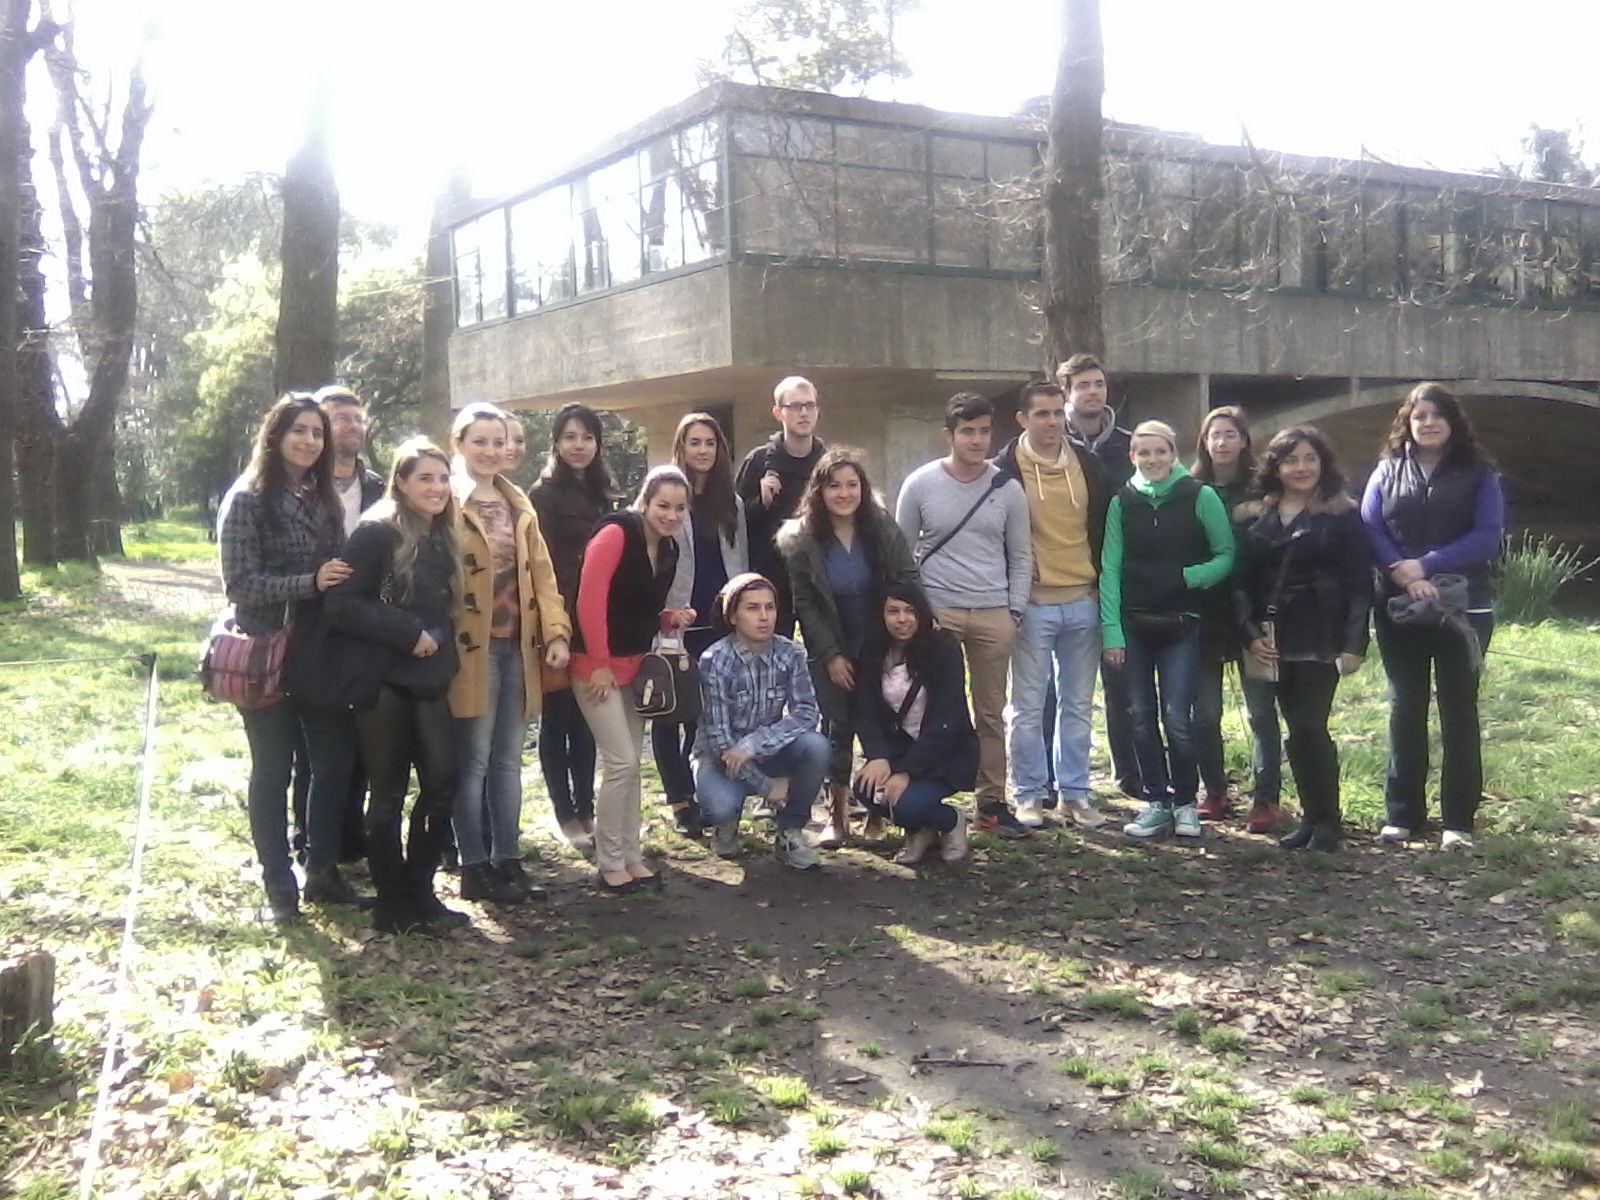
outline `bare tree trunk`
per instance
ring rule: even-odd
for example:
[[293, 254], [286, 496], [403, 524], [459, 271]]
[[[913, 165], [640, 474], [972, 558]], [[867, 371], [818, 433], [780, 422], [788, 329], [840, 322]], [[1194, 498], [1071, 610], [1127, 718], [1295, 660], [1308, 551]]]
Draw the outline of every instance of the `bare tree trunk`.
[[1100, 239], [1100, 206], [1103, 196], [1103, 115], [1104, 69], [1099, 0], [1064, 0], [1064, 37], [1050, 109], [1044, 193], [1045, 238], [1044, 277], [1047, 365], [1052, 369], [1075, 352], [1105, 355], [1105, 341], [1102, 304], [1103, 278]]
[[122, 556], [124, 552], [121, 528], [125, 518], [123, 498], [116, 470], [116, 452], [117, 430], [114, 420], [105, 449], [105, 468], [97, 478], [93, 499], [93, 510], [91, 518], [91, 548], [94, 555]]
[[53, 566], [58, 559], [55, 520], [55, 445], [63, 421], [57, 410], [53, 358], [46, 312], [46, 281], [41, 265], [47, 249], [42, 229], [42, 209], [33, 178], [31, 148], [24, 146], [18, 160], [22, 202], [19, 306], [18, 381], [20, 405], [17, 435], [17, 471], [23, 532], [23, 562], [35, 566]]
[[[141, 70], [136, 66], [130, 73], [116, 147], [111, 146], [110, 112], [103, 123], [87, 111], [79, 92], [79, 74], [69, 41], [65, 49], [48, 57], [79, 183], [88, 205], [87, 250], [87, 320], [76, 325], [89, 380], [88, 397], [75, 419], [56, 438], [57, 463], [73, 465], [57, 472], [57, 551], [64, 560], [96, 558], [96, 519], [115, 492], [113, 448], [116, 414], [127, 392], [138, 306], [135, 240], [138, 221], [137, 185], [143, 137], [151, 114]], [[87, 123], [94, 142], [86, 145], [83, 124]]]
[[15, 439], [20, 400], [17, 345], [19, 314], [17, 296], [21, 234], [21, 157], [25, 143], [26, 65], [36, 51], [55, 36], [56, 26], [46, 20], [30, 32], [28, 22], [32, 7], [31, 0], [4, 0], [0, 8], [0, 599], [16, 599], [21, 593], [15, 526], [17, 499], [15, 472]]
[[319, 128], [289, 163], [283, 182], [283, 236], [281, 254], [280, 308], [275, 333], [274, 389], [278, 391], [314, 389], [334, 381], [337, 340], [339, 193], [328, 159], [324, 134]]

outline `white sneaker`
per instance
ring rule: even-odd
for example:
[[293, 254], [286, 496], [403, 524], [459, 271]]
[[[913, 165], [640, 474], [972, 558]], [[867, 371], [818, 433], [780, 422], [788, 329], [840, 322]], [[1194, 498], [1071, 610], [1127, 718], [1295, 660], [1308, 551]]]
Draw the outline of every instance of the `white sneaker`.
[[1441, 838], [1440, 849], [1446, 851], [1470, 851], [1473, 847], [1473, 839], [1470, 833], [1454, 830], [1445, 830]]
[[1109, 818], [1094, 806], [1088, 799], [1075, 799], [1071, 802], [1070, 807], [1074, 822], [1079, 827], [1089, 829], [1100, 828], [1108, 823]]
[[894, 862], [901, 865], [914, 865], [922, 860], [938, 839], [937, 832], [926, 828], [919, 828], [909, 833], [904, 846], [892, 857]]
[[798, 829], [787, 829], [779, 832], [776, 836], [774, 850], [778, 858], [788, 866], [797, 870], [820, 870], [821, 864], [815, 849], [808, 843], [802, 830]]
[[1379, 841], [1397, 844], [1408, 842], [1411, 838], [1412, 832], [1409, 828], [1385, 824], [1379, 832]]
[[1030, 828], [1042, 828], [1045, 823], [1044, 811], [1041, 803], [1037, 799], [1027, 801], [1020, 801], [1016, 804], [1015, 813], [1017, 820], [1022, 824]]
[[941, 855], [943, 862], [952, 863], [961, 861], [967, 856], [969, 848], [967, 819], [964, 814], [958, 814], [956, 826], [948, 833], [943, 836]]
[[1195, 838], [1202, 836], [1203, 829], [1196, 804], [1176, 805], [1173, 812], [1174, 824], [1175, 836]]

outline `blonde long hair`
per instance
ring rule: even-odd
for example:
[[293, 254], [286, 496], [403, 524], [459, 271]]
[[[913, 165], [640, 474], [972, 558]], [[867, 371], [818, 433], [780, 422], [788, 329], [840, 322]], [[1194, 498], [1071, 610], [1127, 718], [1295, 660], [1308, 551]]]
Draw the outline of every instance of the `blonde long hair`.
[[425, 437], [414, 437], [401, 444], [397, 450], [384, 496], [369, 509], [364, 518], [390, 523], [400, 537], [391, 557], [391, 572], [396, 584], [394, 593], [397, 598], [409, 598], [412, 590], [414, 569], [422, 541], [436, 530], [439, 534], [453, 568], [451, 584], [451, 602], [458, 602], [463, 592], [458, 536], [459, 508], [452, 488], [443, 512], [432, 518], [421, 517], [405, 502], [397, 485], [409, 479], [423, 459], [432, 458], [444, 465], [447, 475], [451, 468], [450, 456]]

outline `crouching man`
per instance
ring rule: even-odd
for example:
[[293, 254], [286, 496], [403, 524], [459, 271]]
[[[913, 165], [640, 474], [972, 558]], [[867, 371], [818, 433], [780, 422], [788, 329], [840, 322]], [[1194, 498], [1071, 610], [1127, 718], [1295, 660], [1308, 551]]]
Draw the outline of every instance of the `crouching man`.
[[703, 704], [694, 756], [696, 796], [706, 822], [714, 827], [712, 850], [724, 859], [737, 856], [739, 824], [746, 796], [760, 795], [777, 809], [776, 856], [797, 871], [819, 869], [819, 858], [804, 834], [829, 764], [829, 742], [817, 729], [819, 710], [804, 651], [792, 640], [775, 634], [779, 603], [773, 583], [760, 574], [741, 573], [727, 583], [717, 597], [713, 615], [730, 634], [707, 649], [699, 659]]

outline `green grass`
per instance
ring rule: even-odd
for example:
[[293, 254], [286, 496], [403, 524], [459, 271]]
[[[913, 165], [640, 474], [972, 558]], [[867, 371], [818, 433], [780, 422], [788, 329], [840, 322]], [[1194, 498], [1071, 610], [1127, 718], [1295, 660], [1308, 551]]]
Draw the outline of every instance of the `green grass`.
[[1142, 1165], [1130, 1168], [1117, 1175], [1113, 1181], [1113, 1189], [1119, 1200], [1153, 1200], [1162, 1195], [1166, 1187], [1166, 1178], [1158, 1169]]
[[1349, 1158], [1361, 1153], [1363, 1146], [1361, 1138], [1350, 1130], [1336, 1129], [1294, 1140], [1290, 1145], [1296, 1152], [1308, 1158], [1331, 1157]]
[[1080, 999], [1081, 1005], [1089, 1011], [1129, 1019], [1140, 1019], [1146, 1015], [1145, 1007], [1136, 994], [1126, 989], [1101, 989], [1086, 991]]
[[805, 1081], [797, 1077], [789, 1076], [778, 1076], [757, 1080], [756, 1090], [777, 1108], [788, 1110], [806, 1108], [810, 1103], [810, 1094], [809, 1087]]
[[1236, 1030], [1218, 1026], [1205, 1030], [1199, 1037], [1200, 1046], [1219, 1055], [1237, 1052], [1243, 1048], [1246, 1042], [1244, 1034]]
[[1447, 1179], [1460, 1180], [1470, 1177], [1476, 1169], [1474, 1162], [1466, 1153], [1452, 1147], [1444, 1147], [1437, 1150], [1422, 1153], [1419, 1158], [1430, 1170]]
[[870, 1195], [872, 1191], [872, 1180], [870, 1171], [858, 1168], [847, 1168], [834, 1172], [831, 1177], [844, 1195]]
[[976, 1147], [979, 1131], [976, 1122], [968, 1115], [945, 1114], [937, 1116], [922, 1128], [923, 1134], [931, 1140], [941, 1143], [959, 1152], [969, 1153]]
[[750, 1094], [739, 1088], [723, 1084], [714, 1084], [698, 1090], [693, 1097], [694, 1102], [701, 1106], [712, 1120], [718, 1124], [736, 1128], [744, 1127], [750, 1123], [756, 1111], [755, 1103]]
[[[1199, 1196], [1266, 1186], [1251, 1168], [1289, 1176], [1301, 1159], [1346, 1160], [1359, 1179], [1365, 1126], [1425, 1123], [1426, 1164], [1410, 1150], [1384, 1187], [1317, 1190], [1343, 1200], [1401, 1200], [1413, 1186], [1429, 1197], [1489, 1164], [1517, 1187], [1556, 1194], [1595, 1177], [1600, 1146], [1585, 1102], [1533, 1099], [1501, 1065], [1535, 1058], [1592, 1083], [1593, 1066], [1567, 1063], [1572, 1031], [1600, 1019], [1600, 980], [1587, 925], [1600, 901], [1600, 854], [1583, 821], [1599, 816], [1600, 710], [1556, 668], [1493, 658], [1484, 704], [1489, 787], [1508, 798], [1486, 806], [1477, 855], [1451, 859], [1415, 849], [1369, 864], [1359, 840], [1332, 870], [1274, 853], [1253, 861], [1220, 835], [1211, 864], [1093, 841], [992, 847], [985, 871], [914, 882], [896, 926], [874, 907], [833, 913], [822, 944], [752, 910], [729, 938], [707, 926], [673, 939], [579, 897], [580, 874], [548, 857], [561, 904], [493, 914], [505, 934], [456, 933], [443, 943], [373, 938], [366, 915], [323, 911], [287, 935], [264, 926], [241, 799], [247, 757], [236, 712], [203, 702], [189, 674], [201, 628], [134, 608], [80, 572], [30, 577], [33, 608], [0, 608], [0, 643], [15, 657], [162, 648], [158, 837], [150, 846], [140, 962], [128, 1017], [142, 1067], [126, 1081], [126, 1110], [204, 1114], [144, 1156], [151, 1193], [268, 1196], [310, 1185], [334, 1194], [401, 1200], [406, 1166], [419, 1159], [559, 1138], [564, 1152], [626, 1172], [661, 1152], [660, 1112], [702, 1111], [752, 1145], [797, 1133], [812, 1179], [751, 1178], [751, 1186], [839, 1195], [845, 1185], [824, 1172], [851, 1169], [897, 1150], [862, 1126], [876, 1109], [925, 1124], [926, 1140], [901, 1144], [896, 1171], [948, 1144], [962, 1156], [926, 1193], [1023, 1200], [1076, 1161], [1031, 1103], [1003, 1090], [984, 1107], [934, 1110], [969, 1071], [872, 1082], [867, 1093], [831, 1090], [840, 1066], [872, 1078], [875, 1061], [929, 1044], [897, 1005], [844, 1009], [852, 981], [959, 979], [929, 1012], [950, 1020], [1005, 1004], [1067, 1020], [1060, 1070], [1100, 1096], [1056, 1078], [1055, 1095], [1098, 1107], [1111, 1142], [1184, 1146], [1188, 1161], [1164, 1168]], [[141, 728], [142, 677], [133, 663], [0, 674], [6, 725], [0, 763], [0, 935], [61, 948], [59, 1046], [30, 1058], [29, 1087], [0, 1078], [0, 1151], [11, 1165], [8, 1189], [42, 1200], [70, 1187], [62, 1157], [82, 1144], [120, 913]], [[1195, 941], [1157, 923], [1131, 942], [1124, 896], [1137, 886], [1158, 905], [1190, 903], [1222, 965], [1278, 980], [1283, 1013], [1338, 1000], [1392, 1082], [1376, 1094], [1339, 1074], [1306, 1076], [1283, 1051], [1269, 1027], [1244, 1035], [1246, 1016], [1187, 956]], [[337, 1089], [345, 1078], [357, 1157], [387, 1176], [360, 1180], [332, 1159], [298, 1157], [280, 1129], [252, 1128], [258, 1104], [304, 1066]], [[1336, 718], [1353, 825], [1380, 821], [1384, 699], [1373, 665], [1342, 684]], [[1495, 646], [1574, 664], [1592, 651], [1592, 632], [1556, 625], [1498, 631]], [[1502, 890], [1522, 930], [1547, 942], [1536, 958], [1519, 938], [1476, 940], [1466, 920]], [[1101, 1189], [1152, 1200], [1170, 1193], [1163, 1170], [1151, 1164], [1102, 1181]], [[374, 1076], [392, 1079], [415, 1106], [405, 1114], [359, 1103]], [[1445, 1084], [1481, 1066], [1493, 1085], [1480, 1110]], [[690, 874], [704, 852], [655, 834], [652, 852]], [[1174, 1013], [1154, 973], [1169, 968], [1197, 980]], [[281, 1026], [300, 1039], [284, 1053], [253, 1031]], [[169, 1097], [165, 1080], [191, 1070], [193, 1087]], [[527, 1019], [529, 995], [566, 1005]], [[802, 1077], [830, 1085], [825, 1111]], [[831, 870], [865, 873], [852, 851]], [[1272, 896], [1274, 920], [1259, 920], [1261, 895]], [[813, 1065], [829, 1036], [836, 1059]]]
[[806, 1141], [809, 1152], [817, 1158], [826, 1159], [834, 1157], [848, 1149], [848, 1142], [836, 1130], [825, 1128], [813, 1128], [807, 1132]]
[[184, 564], [214, 564], [217, 556], [217, 546], [208, 536], [208, 526], [200, 512], [179, 509], [172, 511], [166, 519], [147, 521], [123, 527], [123, 542], [126, 562], [158, 562]]
[[1228, 1170], [1237, 1170], [1251, 1165], [1257, 1158], [1256, 1152], [1250, 1148], [1235, 1142], [1208, 1136], [1199, 1136], [1186, 1139], [1184, 1146], [1188, 1154], [1203, 1165]]

